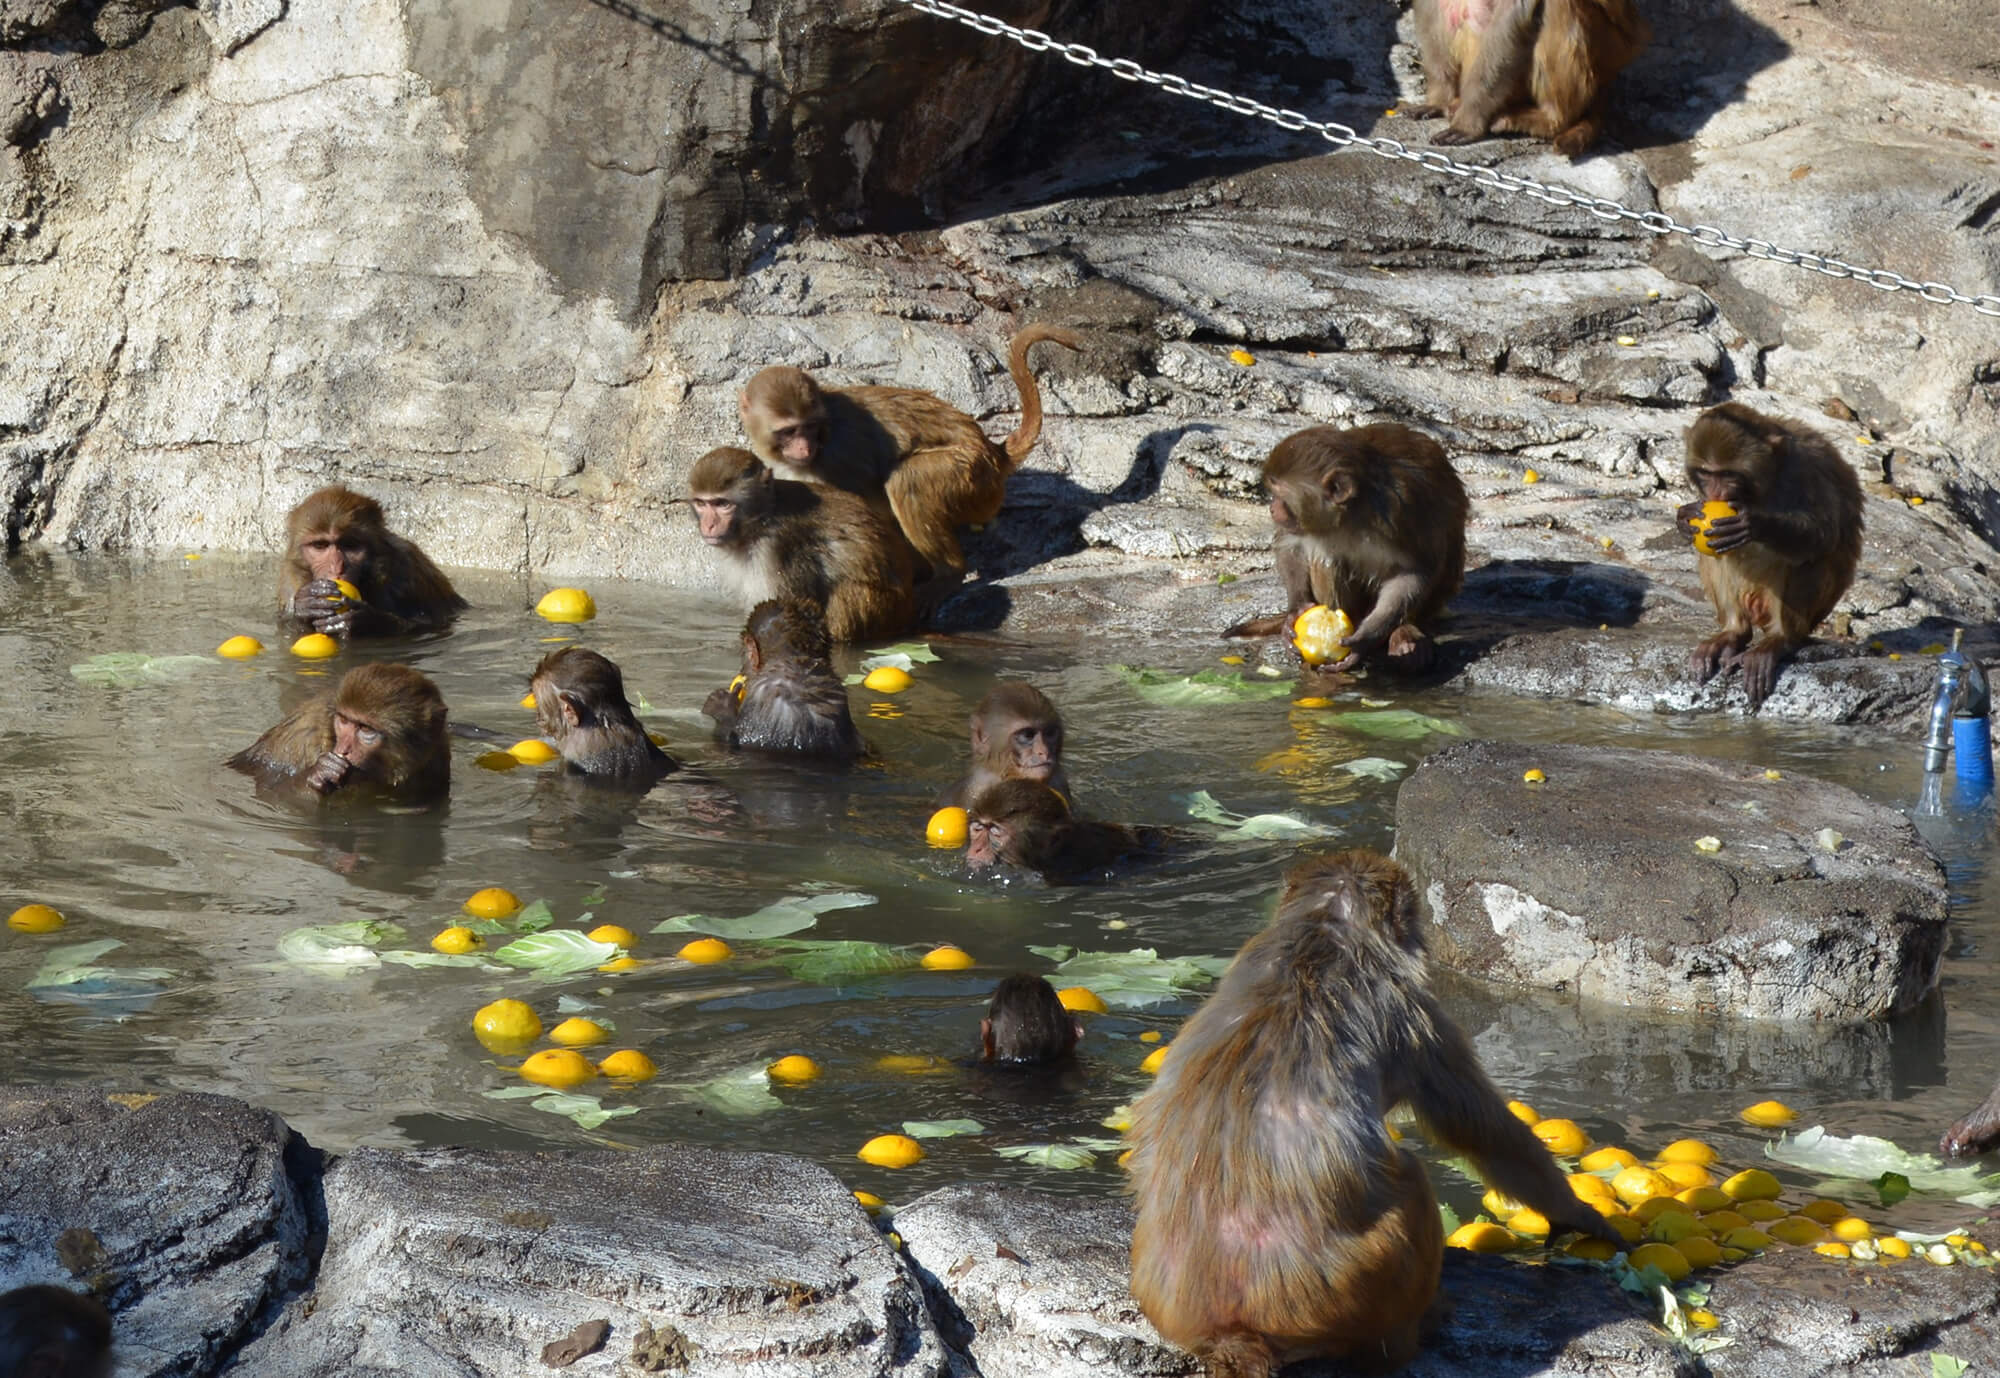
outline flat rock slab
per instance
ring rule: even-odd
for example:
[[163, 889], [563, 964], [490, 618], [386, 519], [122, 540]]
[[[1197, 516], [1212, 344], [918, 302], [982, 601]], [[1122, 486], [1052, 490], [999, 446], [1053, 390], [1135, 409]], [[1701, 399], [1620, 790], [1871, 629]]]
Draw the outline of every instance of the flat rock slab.
[[264, 1378], [467, 1378], [544, 1372], [543, 1349], [594, 1319], [610, 1322], [604, 1344], [560, 1371], [581, 1377], [638, 1371], [757, 1375], [944, 1375], [949, 1366], [918, 1285], [844, 1186], [823, 1169], [794, 1158], [675, 1145], [625, 1153], [394, 1152], [362, 1149], [334, 1164], [324, 1178], [329, 1241], [314, 1288], [273, 1330], [243, 1353], [236, 1370]]
[[309, 1213], [293, 1175], [305, 1173], [310, 1153], [279, 1117], [235, 1100], [207, 1095], [109, 1097], [84, 1089], [31, 1087], [0, 1090], [0, 1291], [33, 1283], [53, 1283], [96, 1293], [113, 1310], [121, 1378], [207, 1374], [308, 1270]]
[[[1866, 1019], [1910, 1009], [1935, 986], [1943, 946], [1947, 899], [1943, 869], [1903, 815], [1832, 784], [1794, 775], [1769, 780], [1761, 767], [1650, 751], [1472, 742], [1451, 746], [1428, 759], [1401, 786], [1396, 807], [1397, 855], [1420, 879], [1432, 913], [1431, 952], [1444, 965], [1481, 977], [1659, 1009], [1778, 1019]], [[1831, 852], [1819, 836], [1827, 828], [1842, 836]], [[1545, 772], [1545, 784], [1523, 783], [1529, 768]], [[1696, 848], [1703, 836], [1721, 842], [1714, 853]]]

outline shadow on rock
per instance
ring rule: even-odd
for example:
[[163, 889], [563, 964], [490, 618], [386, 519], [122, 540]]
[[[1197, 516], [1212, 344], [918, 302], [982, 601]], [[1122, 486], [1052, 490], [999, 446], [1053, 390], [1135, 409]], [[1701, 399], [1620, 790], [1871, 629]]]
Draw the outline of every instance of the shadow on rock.
[[1642, 7], [1654, 30], [1654, 43], [1619, 77], [1613, 89], [1610, 132], [1614, 141], [1636, 150], [1689, 141], [1722, 110], [1743, 100], [1753, 77], [1790, 55], [1791, 46], [1777, 33], [1727, 0], [1653, 0]]

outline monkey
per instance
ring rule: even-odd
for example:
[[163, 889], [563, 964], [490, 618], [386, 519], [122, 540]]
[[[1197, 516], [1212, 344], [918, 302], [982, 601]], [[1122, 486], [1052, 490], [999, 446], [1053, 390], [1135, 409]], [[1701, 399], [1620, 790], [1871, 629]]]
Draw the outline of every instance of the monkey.
[[333, 694], [307, 704], [264, 733], [254, 744], [229, 758], [226, 765], [255, 777], [262, 788], [305, 793], [320, 799], [368, 794], [402, 804], [426, 804], [443, 798], [449, 790], [450, 760], [446, 703], [431, 679], [407, 665], [371, 663], [346, 672]]
[[112, 1322], [107, 1310], [94, 1298], [58, 1285], [28, 1285], [0, 1294], [0, 1373], [13, 1378], [108, 1378], [112, 1371]]
[[971, 870], [981, 871], [1005, 864], [1040, 873], [1050, 885], [1086, 883], [1099, 878], [1108, 867], [1157, 851], [1167, 839], [1167, 830], [1153, 827], [1134, 827], [1075, 818], [1066, 800], [1047, 784], [1025, 778], [1004, 780], [983, 790], [968, 807], [968, 841], [964, 857]]
[[1076, 351], [1083, 343], [1073, 332], [1047, 325], [1030, 325], [1009, 341], [1009, 369], [1021, 399], [1021, 423], [1002, 443], [989, 439], [974, 419], [925, 390], [885, 386], [823, 389], [806, 370], [785, 366], [766, 368], [753, 377], [740, 395], [738, 413], [753, 450], [781, 476], [821, 483], [875, 500], [885, 499], [913, 549], [930, 567], [932, 579], [956, 580], [967, 566], [954, 529], [991, 520], [1001, 510], [1006, 480], [1039, 440], [1043, 400], [1027, 362], [1029, 347], [1046, 339]]
[[[446, 575], [412, 542], [389, 531], [380, 505], [374, 499], [336, 484], [312, 493], [291, 510], [287, 520], [287, 552], [280, 576], [280, 620], [339, 638], [387, 636], [444, 629], [467, 605]], [[358, 603], [343, 595], [334, 581], [345, 580], [360, 592]]]
[[[1699, 684], [1740, 665], [1751, 712], [1756, 712], [1775, 687], [1781, 661], [1806, 642], [1846, 591], [1856, 571], [1862, 547], [1863, 496], [1857, 475], [1826, 439], [1806, 426], [1761, 414], [1739, 403], [1724, 403], [1703, 413], [1686, 434], [1686, 476], [1698, 498], [1676, 509], [1676, 523], [1683, 538], [1693, 542], [1698, 533], [1693, 523], [1707, 501], [1728, 502], [1738, 513], [1708, 524], [1705, 539], [1715, 554], [1696, 554], [1701, 580], [1722, 630], [1695, 646], [1689, 665]], [[1755, 645], [1749, 645], [1756, 631], [1765, 633]]]
[[829, 665], [830, 642], [822, 608], [809, 600], [765, 600], [752, 609], [742, 632], [743, 660], [742, 684], [712, 691], [702, 711], [716, 722], [717, 737], [732, 749], [804, 755], [835, 764], [851, 764], [868, 750], [851, 717], [846, 690]]
[[1996, 1085], [1980, 1105], [1954, 1123], [1940, 1138], [1939, 1154], [1946, 1159], [1972, 1156], [1988, 1152], [2000, 1143], [2000, 1085]]
[[1289, 869], [1273, 922], [1245, 944], [1213, 993], [1175, 1037], [1154, 1085], [1132, 1105], [1129, 1166], [1138, 1215], [1131, 1246], [1131, 1293], [1162, 1335], [1202, 1359], [1211, 1378], [1262, 1378], [1295, 1358], [1330, 1357], [1390, 1369], [1414, 1357], [1438, 1288], [1444, 1247], [1438, 1209], [1422, 1163], [1392, 1140], [1383, 1117], [1408, 1101], [1433, 1138], [1470, 1158], [1491, 1185], [1543, 1213], [1555, 1228], [1613, 1238], [1600, 1216], [1574, 1193], [1550, 1153], [1506, 1107], [1469, 1043], [1428, 989], [1418, 893], [1402, 866], [1372, 851], [1352, 850], [1306, 860]]
[[1426, 630], [1462, 583], [1468, 503], [1463, 484], [1441, 446], [1429, 437], [1401, 424], [1383, 423], [1352, 429], [1315, 426], [1286, 437], [1267, 456], [1262, 478], [1272, 517], [1277, 570], [1287, 597], [1286, 613], [1247, 620], [1225, 630], [1224, 637], [1262, 637], [1289, 630], [1299, 613], [1316, 602], [1345, 611], [1358, 623], [1347, 641], [1348, 655], [1324, 668], [1343, 673], [1359, 667], [1364, 658], [1385, 651], [1387, 667], [1416, 673], [1434, 665], [1436, 648]]
[[567, 770], [598, 782], [645, 791], [680, 765], [655, 744], [634, 715], [617, 665], [597, 652], [570, 645], [542, 657], [529, 680], [539, 729], [564, 757]]
[[1046, 784], [1068, 800], [1071, 791], [1061, 763], [1065, 729], [1058, 709], [1040, 690], [1018, 680], [994, 686], [973, 711], [969, 721], [972, 767], [968, 773], [939, 797], [938, 807], [965, 807], [988, 787], [1006, 779], [1027, 779]]
[[1062, 1004], [1058, 993], [1045, 978], [1019, 971], [1001, 980], [992, 995], [980, 1029], [983, 1054], [986, 1061], [1013, 1066], [1043, 1066], [1069, 1058], [1083, 1034], [1083, 1027]]
[[1450, 125], [1433, 138], [1434, 145], [1457, 145], [1475, 142], [1493, 132], [1517, 132], [1552, 141], [1556, 151], [1577, 159], [1597, 141], [1608, 107], [1610, 86], [1617, 73], [1635, 59], [1651, 40], [1651, 30], [1633, 0], [1415, 0], [1414, 12], [1426, 85], [1426, 104], [1407, 111], [1414, 118], [1447, 117]]
[[861, 497], [838, 489], [778, 478], [749, 451], [723, 446], [698, 459], [688, 481], [702, 539], [717, 552], [724, 577], [749, 606], [770, 599], [806, 598], [824, 604], [829, 632], [835, 643], [894, 638], [917, 625], [916, 557], [893, 517]]

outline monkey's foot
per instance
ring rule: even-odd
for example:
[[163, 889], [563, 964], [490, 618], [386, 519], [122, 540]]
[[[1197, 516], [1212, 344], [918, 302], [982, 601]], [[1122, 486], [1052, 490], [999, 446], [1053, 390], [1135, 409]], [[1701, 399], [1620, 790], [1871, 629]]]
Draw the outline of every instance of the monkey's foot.
[[1454, 128], [1447, 128], [1432, 136], [1431, 143], [1436, 146], [1454, 146], [1465, 145], [1480, 141], [1488, 137], [1485, 133], [1473, 133]]
[[1558, 134], [1553, 141], [1554, 150], [1573, 159], [1583, 156], [1597, 141], [1599, 130], [1596, 123], [1585, 121], [1572, 126]]
[[1402, 108], [1400, 113], [1407, 117], [1417, 119], [1428, 119], [1444, 117], [1448, 113], [1445, 105], [1426, 103], [1420, 105], [1410, 106]]
[[1239, 622], [1221, 632], [1222, 638], [1258, 638], [1272, 636], [1286, 629], [1291, 619], [1291, 614], [1275, 614]]
[[1734, 667], [1739, 661], [1748, 634], [1724, 633], [1698, 643], [1690, 655], [1689, 668], [1699, 684], [1705, 684], [1721, 670]]
[[1774, 689], [1783, 656], [1784, 647], [1763, 643], [1744, 652], [1737, 658], [1743, 670], [1744, 684], [1751, 711], [1755, 712]]
[[1391, 632], [1387, 642], [1387, 667], [1399, 673], [1419, 673], [1431, 669], [1437, 660], [1436, 645], [1428, 636], [1410, 624], [1401, 624]]

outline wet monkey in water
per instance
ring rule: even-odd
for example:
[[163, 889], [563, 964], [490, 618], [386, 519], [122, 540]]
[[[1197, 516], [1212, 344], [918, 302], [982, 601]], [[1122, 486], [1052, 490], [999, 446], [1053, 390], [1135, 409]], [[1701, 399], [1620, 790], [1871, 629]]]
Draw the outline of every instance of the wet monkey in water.
[[715, 721], [717, 735], [733, 749], [793, 754], [844, 765], [859, 759], [868, 750], [852, 720], [846, 689], [830, 665], [830, 642], [821, 608], [815, 602], [796, 600], [766, 600], [752, 609], [742, 632], [743, 670], [738, 683], [711, 692], [702, 710]]
[[570, 770], [604, 783], [644, 790], [680, 766], [654, 743], [637, 719], [626, 696], [619, 667], [601, 654], [571, 645], [542, 657], [529, 681], [539, 729], [562, 754]]
[[[1701, 580], [1722, 629], [1695, 647], [1689, 664], [1699, 683], [1740, 665], [1751, 710], [1755, 711], [1775, 687], [1781, 661], [1809, 639], [1814, 628], [1832, 611], [1854, 576], [1862, 549], [1863, 497], [1858, 478], [1830, 442], [1806, 426], [1760, 413], [1738, 403], [1725, 403], [1704, 413], [1686, 433], [1686, 475], [1698, 497], [1676, 511], [1677, 528], [1688, 541], [1700, 539], [1712, 554], [1696, 549]], [[1736, 511], [1697, 527], [1709, 502], [1726, 503]]]
[[1008, 779], [1025, 779], [1045, 784], [1068, 799], [1071, 792], [1061, 761], [1064, 744], [1064, 725], [1058, 709], [1041, 691], [1023, 681], [1010, 681], [993, 687], [972, 712], [969, 723], [972, 766], [967, 775], [940, 796], [938, 805], [964, 807], [990, 786]]
[[968, 840], [964, 859], [974, 871], [988, 870], [1003, 864], [1037, 872], [1051, 885], [1086, 883], [1117, 863], [1155, 853], [1169, 836], [1163, 828], [1129, 826], [1076, 818], [1064, 797], [1046, 784], [1030, 779], [1010, 779], [986, 788], [968, 806]]
[[1031, 325], [1015, 335], [1009, 345], [1009, 369], [1021, 399], [1021, 424], [1001, 443], [989, 439], [974, 419], [925, 390], [885, 386], [823, 388], [804, 370], [786, 366], [766, 368], [753, 377], [740, 396], [738, 413], [755, 452], [783, 477], [822, 483], [874, 500], [885, 499], [916, 553], [930, 565], [933, 578], [954, 579], [966, 566], [955, 528], [989, 521], [1001, 510], [1006, 480], [1039, 440], [1043, 400], [1026, 360], [1031, 346], [1046, 339], [1075, 351], [1082, 342], [1073, 332], [1049, 325]]
[[108, 1378], [112, 1371], [112, 1326], [109, 1314], [97, 1300], [64, 1287], [32, 1284], [0, 1294], [0, 1374], [12, 1378]]
[[689, 489], [701, 536], [717, 553], [724, 578], [749, 607], [768, 599], [811, 599], [825, 606], [828, 631], [835, 642], [875, 640], [904, 634], [917, 623], [915, 555], [892, 516], [865, 498], [835, 488], [777, 478], [757, 456], [739, 448], [723, 447], [704, 453], [690, 472]]
[[1426, 630], [1463, 582], [1468, 503], [1463, 484], [1441, 446], [1429, 437], [1400, 424], [1386, 423], [1351, 429], [1312, 427], [1285, 438], [1268, 455], [1262, 474], [1273, 523], [1277, 570], [1288, 601], [1284, 614], [1251, 619], [1226, 629], [1225, 637], [1262, 637], [1288, 630], [1300, 612], [1316, 603], [1345, 611], [1357, 624], [1346, 643], [1350, 654], [1326, 668], [1344, 672], [1379, 654], [1390, 668], [1420, 672], [1435, 663], [1435, 646]]
[[1433, 1312], [1444, 1252], [1439, 1211], [1422, 1162], [1391, 1139], [1383, 1117], [1408, 1102], [1434, 1141], [1470, 1158], [1491, 1185], [1546, 1215], [1553, 1228], [1613, 1238], [1596, 1210], [1576, 1196], [1552, 1155], [1511, 1112], [1484, 1073], [1473, 1048], [1428, 990], [1418, 895], [1403, 868], [1377, 853], [1356, 850], [1308, 860], [1290, 868], [1274, 921], [1243, 947], [1213, 993], [1176, 1036], [1155, 1083], [1132, 1107], [1130, 1176], [1138, 1214], [1131, 1247], [1131, 1291], [1160, 1333], [1202, 1359], [1211, 1378], [1263, 1378], [1295, 1358], [1330, 1357], [1385, 1370], [1410, 1361]]
[[347, 671], [334, 693], [306, 705], [264, 733], [254, 744], [228, 759], [228, 766], [254, 776], [262, 788], [303, 792], [322, 799], [370, 794], [398, 803], [421, 804], [444, 798], [450, 787], [449, 719], [443, 698], [430, 678], [406, 665], [374, 663]]
[[1433, 137], [1436, 145], [1472, 143], [1494, 132], [1518, 132], [1551, 141], [1557, 151], [1574, 158], [1586, 152], [1600, 135], [1614, 76], [1644, 51], [1652, 31], [1633, 0], [1415, 0], [1414, 13], [1426, 84], [1426, 104], [1406, 112], [1416, 118], [1447, 117], [1450, 126]]
[[1038, 1066], [1056, 1063], [1069, 1057], [1084, 1031], [1047, 979], [1028, 973], [1016, 973], [1001, 980], [990, 999], [987, 1013], [981, 1024], [981, 1044], [986, 1061], [1015, 1066]]
[[[414, 543], [389, 531], [380, 504], [364, 495], [337, 485], [320, 489], [296, 505], [287, 517], [287, 550], [279, 581], [281, 617], [314, 631], [336, 636], [382, 636], [443, 629], [467, 605], [441, 570]], [[344, 595], [336, 581], [348, 582], [359, 593], [359, 603]]]

